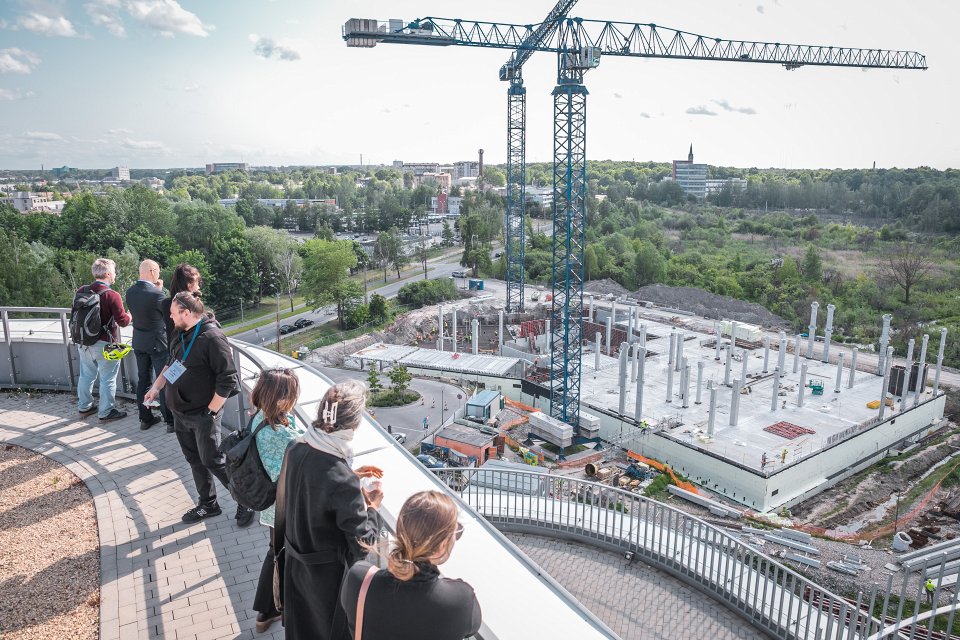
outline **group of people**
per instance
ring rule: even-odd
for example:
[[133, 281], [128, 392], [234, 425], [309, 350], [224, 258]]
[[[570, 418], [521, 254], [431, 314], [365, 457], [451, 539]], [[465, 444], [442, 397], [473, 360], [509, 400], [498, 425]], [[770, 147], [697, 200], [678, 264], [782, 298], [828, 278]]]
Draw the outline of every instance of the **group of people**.
[[[353, 467], [353, 436], [362, 423], [368, 395], [366, 384], [350, 380], [330, 387], [319, 405], [317, 418], [310, 425], [298, 424], [293, 408], [299, 397], [299, 380], [292, 369], [272, 369], [261, 372], [250, 397], [255, 446], [266, 474], [276, 485], [276, 504], [261, 511], [260, 522], [271, 529], [269, 548], [262, 566], [253, 605], [258, 633], [282, 618], [287, 639], [353, 640], [458, 640], [475, 634], [481, 625], [480, 607], [472, 588], [463, 581], [441, 577], [438, 569], [450, 556], [463, 531], [455, 501], [443, 492], [425, 491], [410, 496], [399, 511], [393, 542], [386, 548], [381, 539], [382, 470], [372, 466]], [[194, 477], [200, 503], [181, 518], [188, 524], [221, 514], [214, 479], [229, 487], [220, 441], [220, 424], [226, 400], [240, 392], [238, 376], [226, 337], [201, 300], [199, 271], [187, 264], [175, 269], [169, 297], [164, 295], [157, 262], [146, 260], [140, 266], [140, 280], [127, 291], [128, 314], [118, 293], [110, 289], [116, 278], [114, 262], [99, 258], [92, 267], [105, 331], [97, 345], [80, 347], [81, 369], [78, 405], [83, 417], [96, 411], [103, 422], [126, 416], [115, 404], [115, 384], [119, 363], [100, 354], [111, 339], [110, 327], [134, 325], [133, 346], [139, 369], [137, 393], [141, 430], [161, 421], [150, 409], [157, 404], [163, 420], [173, 429]], [[251, 523], [255, 512], [241, 505], [236, 513], [239, 526]], [[97, 374], [100, 378], [100, 404], [95, 409], [91, 391]], [[378, 569], [377, 557], [385, 555], [386, 569]]]

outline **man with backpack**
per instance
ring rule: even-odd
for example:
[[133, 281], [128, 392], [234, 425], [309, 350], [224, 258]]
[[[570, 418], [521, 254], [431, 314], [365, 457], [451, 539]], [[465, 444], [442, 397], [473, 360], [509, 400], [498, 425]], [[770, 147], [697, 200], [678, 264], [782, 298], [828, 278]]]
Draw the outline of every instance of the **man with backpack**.
[[[70, 321], [71, 335], [78, 348], [80, 367], [78, 386], [78, 411], [81, 417], [87, 417], [96, 412], [101, 422], [109, 422], [126, 417], [127, 412], [116, 408], [116, 380], [121, 360], [104, 356], [104, 348], [108, 345], [119, 341], [119, 328], [130, 325], [131, 317], [124, 309], [123, 301], [119, 293], [109, 288], [116, 281], [116, 267], [114, 261], [106, 258], [99, 258], [92, 263], [92, 274], [95, 281], [78, 289], [75, 295]], [[99, 375], [99, 405], [94, 405], [93, 385]]]

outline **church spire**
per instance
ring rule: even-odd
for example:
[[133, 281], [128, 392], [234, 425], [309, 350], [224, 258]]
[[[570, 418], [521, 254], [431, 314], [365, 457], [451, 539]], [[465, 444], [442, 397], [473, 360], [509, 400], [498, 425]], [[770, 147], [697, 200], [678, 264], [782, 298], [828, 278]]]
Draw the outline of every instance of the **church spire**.
[[693, 153], [692, 143], [691, 143], [689, 152], [688, 157], [688, 162], [693, 163], [694, 156]]

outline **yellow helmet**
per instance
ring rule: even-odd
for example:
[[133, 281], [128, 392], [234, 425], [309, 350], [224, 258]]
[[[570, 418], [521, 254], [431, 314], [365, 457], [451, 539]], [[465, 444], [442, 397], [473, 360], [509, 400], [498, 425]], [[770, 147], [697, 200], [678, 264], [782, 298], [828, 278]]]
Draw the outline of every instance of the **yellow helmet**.
[[108, 343], [103, 349], [103, 356], [106, 360], [113, 361], [119, 361], [131, 351], [131, 345], [123, 343]]

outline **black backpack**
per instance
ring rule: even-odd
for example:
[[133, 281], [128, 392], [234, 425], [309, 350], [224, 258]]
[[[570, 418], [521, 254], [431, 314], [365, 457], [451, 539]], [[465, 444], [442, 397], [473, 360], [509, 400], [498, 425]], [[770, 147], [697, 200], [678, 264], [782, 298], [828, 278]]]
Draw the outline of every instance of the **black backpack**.
[[252, 433], [250, 429], [256, 414], [246, 426], [228, 435], [221, 443], [220, 450], [226, 457], [225, 470], [229, 480], [229, 490], [235, 501], [246, 508], [261, 511], [273, 505], [276, 499], [276, 484], [271, 480], [263, 466], [255, 439], [260, 430], [269, 425], [265, 419]]
[[69, 325], [72, 342], [79, 345], [90, 346], [96, 344], [100, 338], [100, 334], [103, 329], [100, 312], [100, 293], [94, 292], [89, 285], [81, 288], [75, 295], [71, 310]]

